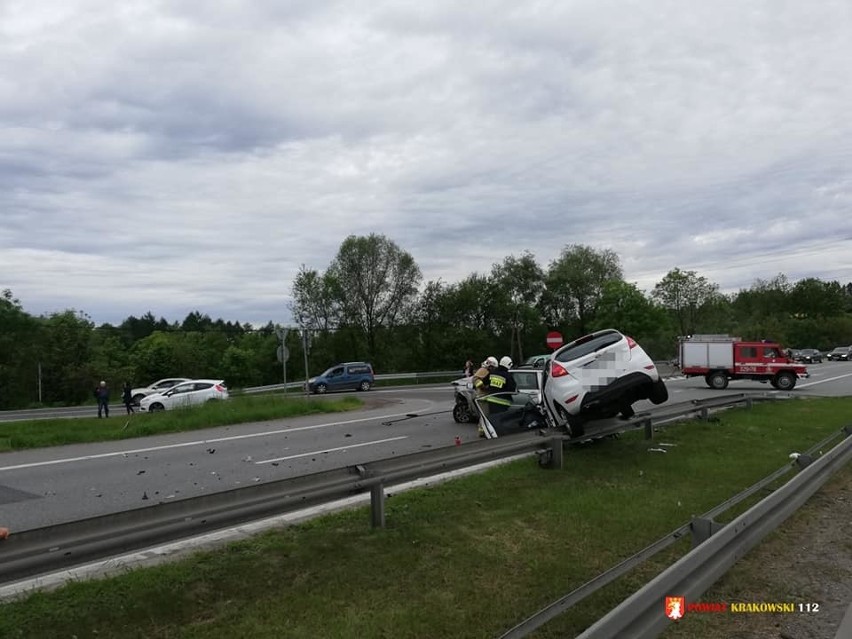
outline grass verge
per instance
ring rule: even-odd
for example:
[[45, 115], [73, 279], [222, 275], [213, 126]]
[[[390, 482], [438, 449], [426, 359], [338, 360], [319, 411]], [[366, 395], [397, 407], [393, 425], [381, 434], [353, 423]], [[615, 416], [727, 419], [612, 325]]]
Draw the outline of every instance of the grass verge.
[[[391, 496], [387, 504], [387, 529], [371, 531], [367, 509], [344, 512], [268, 533], [215, 552], [201, 553], [173, 564], [131, 572], [106, 580], [71, 584], [53, 593], [38, 593], [0, 607], [0, 637], [146, 637], [165, 638], [302, 637], [351, 638], [493, 637], [665, 534], [787, 463], [789, 452], [802, 451], [852, 420], [852, 398], [790, 401], [726, 411], [717, 422], [691, 422], [669, 427], [650, 444], [637, 432], [571, 449], [563, 471], [545, 471], [528, 459], [430, 488]], [[536, 638], [575, 636], [688, 548], [685, 541], [666, 555], [615, 582], [536, 633]], [[667, 453], [651, 452], [662, 442], [670, 444]]]
[[0, 451], [16, 450], [78, 443], [115, 440], [159, 434], [194, 430], [218, 426], [293, 417], [321, 413], [332, 413], [353, 410], [363, 406], [362, 400], [352, 396], [320, 400], [286, 397], [279, 394], [275, 395], [233, 397], [227, 401], [213, 401], [197, 407], [148, 414], [139, 412], [129, 415], [115, 411], [109, 419], [87, 418], [70, 418], [9, 422], [0, 422]]

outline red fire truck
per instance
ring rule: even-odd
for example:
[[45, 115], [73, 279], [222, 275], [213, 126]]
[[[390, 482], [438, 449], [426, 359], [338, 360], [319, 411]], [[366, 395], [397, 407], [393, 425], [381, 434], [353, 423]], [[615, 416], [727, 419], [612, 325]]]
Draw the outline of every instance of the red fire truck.
[[725, 335], [696, 335], [679, 339], [679, 360], [682, 373], [688, 377], [703, 376], [710, 388], [722, 390], [728, 386], [729, 379], [748, 379], [771, 383], [777, 389], [786, 391], [794, 389], [798, 379], [809, 377], [806, 366], [795, 363], [788, 358], [778, 343], [766, 341], [743, 341], [739, 338]]

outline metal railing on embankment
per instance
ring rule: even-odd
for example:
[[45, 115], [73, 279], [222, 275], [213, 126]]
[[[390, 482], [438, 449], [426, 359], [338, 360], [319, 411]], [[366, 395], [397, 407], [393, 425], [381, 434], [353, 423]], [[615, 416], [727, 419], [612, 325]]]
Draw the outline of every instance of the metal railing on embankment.
[[[674, 593], [694, 601], [731, 568], [735, 562], [775, 529], [801, 506], [826, 482], [833, 472], [841, 468], [852, 459], [852, 426], [847, 426], [814, 446], [794, 461], [702, 515], [685, 524], [612, 568], [597, 576], [528, 618], [501, 636], [500, 639], [522, 639], [607, 585], [687, 535], [692, 535], [693, 549], [583, 632], [576, 639], [653, 639], [659, 636], [671, 622], [663, 613], [663, 600]], [[719, 524], [714, 519], [752, 495], [774, 483], [797, 467], [802, 469], [797, 475], [728, 524]], [[817, 459], [818, 453], [839, 437], [841, 442]]]

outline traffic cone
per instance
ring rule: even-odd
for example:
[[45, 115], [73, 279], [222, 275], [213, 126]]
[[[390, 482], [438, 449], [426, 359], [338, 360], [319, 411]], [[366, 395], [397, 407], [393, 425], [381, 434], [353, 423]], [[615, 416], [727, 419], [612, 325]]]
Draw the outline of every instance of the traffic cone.
[[454, 442], [456, 446], [461, 446], [462, 442], [461, 437], [457, 435], [458, 436], [455, 436]]
[[10, 532], [8, 528], [2, 527], [0, 527], [0, 540], [3, 540], [9, 537]]

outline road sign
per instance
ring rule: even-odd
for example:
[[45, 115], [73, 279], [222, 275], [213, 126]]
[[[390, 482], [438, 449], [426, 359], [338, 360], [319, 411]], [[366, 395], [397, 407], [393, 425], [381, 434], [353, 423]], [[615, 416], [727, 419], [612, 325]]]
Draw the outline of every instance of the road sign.
[[277, 348], [277, 357], [278, 361], [282, 363], [286, 362], [289, 358], [289, 351], [287, 347], [282, 345]]
[[546, 339], [547, 346], [553, 350], [560, 348], [563, 344], [563, 338], [562, 334], [556, 331], [552, 331], [547, 334]]

